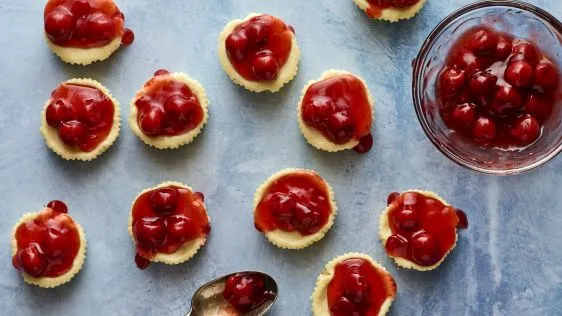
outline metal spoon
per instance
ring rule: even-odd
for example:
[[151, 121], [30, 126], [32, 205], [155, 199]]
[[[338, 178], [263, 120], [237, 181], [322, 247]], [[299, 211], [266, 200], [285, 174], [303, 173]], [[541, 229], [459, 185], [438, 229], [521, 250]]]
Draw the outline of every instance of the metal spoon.
[[[275, 302], [278, 296], [278, 286], [274, 279], [266, 273], [255, 271], [244, 271], [229, 274], [210, 281], [199, 288], [194, 294], [192, 298], [192, 304], [191, 309], [186, 316], [264, 316]], [[265, 289], [275, 294], [254, 310], [246, 313], [241, 313], [237, 311], [224, 299], [223, 294], [226, 281], [229, 277], [239, 273], [255, 273], [264, 276]]]

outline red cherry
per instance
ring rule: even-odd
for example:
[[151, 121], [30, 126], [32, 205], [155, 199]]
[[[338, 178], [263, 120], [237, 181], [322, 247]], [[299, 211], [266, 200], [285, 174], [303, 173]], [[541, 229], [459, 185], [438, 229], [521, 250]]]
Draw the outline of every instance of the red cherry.
[[405, 192], [403, 195], [403, 204], [409, 208], [410, 207], [412, 207], [417, 204], [420, 200], [419, 193], [415, 192]]
[[133, 233], [138, 244], [145, 248], [149, 248], [149, 249], [161, 247], [165, 241], [167, 232], [164, 220], [158, 217], [144, 217], [137, 221], [134, 225], [133, 229]]
[[151, 205], [154, 210], [155, 211], [162, 214], [166, 213], [173, 212], [177, 204], [178, 200], [178, 192], [176, 188], [170, 187], [161, 188], [156, 190], [151, 193], [150, 199]]
[[359, 139], [359, 143], [357, 146], [353, 147], [353, 150], [358, 153], [365, 153], [369, 151], [372, 147], [373, 143], [373, 137], [370, 133], [364, 136], [363, 136]]
[[177, 125], [182, 127], [187, 126], [192, 122], [192, 117], [194, 113], [199, 106], [198, 102], [193, 98], [186, 98], [181, 95], [172, 95], [165, 102], [164, 106], [166, 113], [172, 122]]
[[194, 192], [195, 199], [200, 200], [198, 201], [204, 202], [205, 197], [203, 193], [201, 192]]
[[158, 70], [154, 73], [154, 77], [162, 75], [168, 75], [170, 72], [168, 70], [164, 69], [160, 69]]
[[500, 36], [497, 43], [494, 53], [494, 57], [498, 60], [503, 61], [505, 60], [511, 55], [512, 51], [512, 43], [504, 37]]
[[165, 111], [160, 107], [156, 106], [152, 106], [141, 110], [139, 117], [139, 124], [141, 129], [144, 134], [149, 136], [156, 135], [160, 134], [162, 131], [162, 127], [164, 122], [165, 116]]
[[465, 82], [465, 71], [454, 68], [446, 68], [440, 76], [440, 84], [439, 89], [447, 96], [451, 96], [457, 93], [463, 86]]
[[[254, 294], [255, 290], [251, 279], [243, 276], [238, 279], [230, 282], [229, 283], [230, 286], [223, 294], [228, 301], [228, 302], [237, 307], [243, 309], [247, 309], [252, 306], [254, 299]], [[233, 287], [232, 284], [236, 284]]]
[[67, 235], [68, 229], [61, 229], [50, 227], [45, 230], [45, 234], [41, 244], [41, 247], [45, 255], [51, 258], [58, 258], [63, 256], [70, 247], [70, 241]]
[[480, 69], [481, 65], [480, 66], [480, 61], [476, 55], [472, 52], [466, 49], [460, 49], [454, 53], [452, 61], [454, 65], [463, 70], [465, 70], [466, 74], [471, 75], [475, 72]]
[[318, 228], [317, 226], [319, 222], [320, 218], [320, 213], [317, 211], [310, 208], [305, 205], [300, 203], [296, 203], [294, 210], [294, 222], [295, 228], [299, 231], [303, 233], [309, 233], [314, 231]]
[[96, 102], [92, 99], [88, 99], [84, 101], [83, 111], [80, 114], [80, 121], [81, 121], [92, 127], [97, 125], [101, 122], [102, 118], [102, 110], [100, 104]]
[[458, 222], [457, 227], [463, 229], [467, 229], [469, 224], [468, 225], [468, 220], [467, 216], [465, 212], [459, 209], [457, 209], [455, 210], [458, 220]]
[[502, 115], [509, 114], [510, 111], [520, 109], [523, 105], [523, 96], [521, 92], [516, 88], [512, 86], [508, 85], [503, 85], [497, 87], [495, 98], [492, 105], [492, 108], [495, 114]]
[[341, 111], [332, 114], [328, 119], [327, 123], [327, 127], [333, 141], [337, 143], [344, 143], [350, 140], [353, 136], [354, 130], [354, 126], [353, 122], [351, 118], [345, 111]]
[[74, 16], [79, 17], [87, 14], [91, 11], [91, 7], [89, 1], [87, 0], [77, 0], [72, 3], [71, 10], [71, 11]]
[[58, 6], [45, 17], [44, 26], [45, 31], [47, 35], [56, 40], [64, 40], [68, 38], [71, 34], [74, 27], [74, 21], [72, 13], [65, 8], [66, 7]]
[[391, 205], [400, 195], [400, 193], [398, 192], [391, 192], [387, 197], [387, 205]]
[[497, 77], [487, 72], [478, 72], [471, 77], [470, 84], [470, 89], [472, 93], [478, 96], [482, 97], [486, 97], [493, 93], [495, 89], [497, 81]]
[[272, 55], [271, 51], [262, 51], [257, 53], [254, 57], [251, 62], [251, 68], [254, 75], [258, 80], [265, 81], [270, 81], [276, 79], [278, 75], [280, 67], [277, 59]]
[[403, 230], [409, 232], [413, 232], [418, 230], [419, 224], [419, 218], [418, 214], [415, 210], [409, 209], [401, 209], [393, 213], [392, 219], [395, 225], [398, 229]]
[[73, 107], [68, 103], [61, 99], [58, 99], [48, 105], [46, 111], [46, 120], [49, 126], [54, 127], [58, 127], [62, 122], [66, 122], [75, 119], [76, 114]]
[[237, 61], [240, 61], [244, 59], [249, 44], [249, 40], [244, 31], [235, 32], [230, 34], [227, 38], [225, 42], [225, 46], [229, 57]]
[[488, 141], [493, 140], [496, 136], [496, 125], [494, 121], [489, 118], [485, 117], [479, 117], [475, 123], [472, 130], [472, 134], [477, 140]]
[[59, 213], [68, 213], [68, 209], [66, 204], [62, 201], [58, 200], [52, 200], [54, 201], [50, 201], [46, 206], [48, 208], [52, 209], [54, 212]]
[[294, 217], [294, 211], [296, 207], [296, 201], [289, 196], [282, 193], [276, 193], [271, 195], [269, 199], [270, 206], [272, 211], [272, 215], [276, 218], [281, 221], [288, 221]]
[[16, 255], [17, 256], [16, 260], [19, 268], [24, 272], [28, 274], [33, 277], [38, 277], [42, 274], [48, 263], [46, 258], [43, 252], [40, 247], [37, 243], [31, 243], [27, 248], [19, 250]]
[[451, 113], [451, 117], [452, 123], [461, 128], [469, 127], [473, 124], [476, 119], [476, 105], [473, 103], [462, 103], [464, 104], [459, 104], [454, 107]]
[[65, 144], [69, 146], [78, 146], [82, 144], [87, 138], [87, 134], [88, 132], [86, 126], [81, 122], [76, 120], [72, 120], [67, 122], [62, 122], [58, 130], [58, 134], [61, 141]]
[[408, 252], [409, 244], [408, 240], [404, 237], [400, 235], [392, 235], [387, 238], [385, 245], [385, 249], [388, 254], [393, 257], [406, 257]]
[[510, 60], [511, 62], [516, 61], [523, 60], [533, 66], [536, 65], [538, 59], [537, 55], [537, 50], [534, 45], [528, 42], [522, 42], [513, 46], [513, 55]]
[[121, 41], [123, 45], [130, 45], [134, 42], [135, 36], [134, 32], [130, 29], [129, 28], [125, 28], [124, 31]]
[[253, 23], [249, 25], [245, 28], [248, 39], [251, 43], [260, 44], [264, 44], [267, 42], [270, 32], [270, 26], [265, 24], [257, 22], [259, 23]]
[[504, 75], [505, 80], [512, 85], [516, 87], [524, 87], [528, 86], [532, 83], [533, 77], [533, 68], [530, 64], [523, 60], [519, 60], [511, 63], [507, 68]]
[[399, 8], [403, 8], [411, 6], [419, 2], [419, 0], [391, 0], [392, 7], [393, 6]]
[[531, 93], [528, 97], [525, 103], [525, 112], [535, 117], [540, 120], [544, 120], [548, 118], [552, 111], [553, 104], [552, 100], [548, 97], [544, 95], [536, 93]]
[[523, 144], [529, 144], [535, 141], [540, 135], [541, 127], [537, 120], [532, 115], [526, 114], [517, 119], [510, 131], [511, 135], [517, 140]]
[[343, 297], [339, 297], [330, 307], [330, 316], [355, 316], [359, 315], [359, 312], [357, 306], [348, 299], [349, 298]]
[[539, 86], [544, 89], [549, 89], [554, 88], [558, 85], [559, 81], [559, 74], [557, 69], [552, 63], [548, 62], [541, 62], [536, 65], [535, 71], [535, 84]]
[[190, 240], [194, 239], [198, 237], [198, 229], [194, 222], [186, 216], [182, 215], [172, 215], [167, 220], [167, 228], [168, 236], [174, 239], [182, 241]]
[[110, 17], [101, 12], [97, 12], [90, 14], [87, 18], [87, 24], [89, 35], [94, 38], [100, 40], [108, 40], [113, 38], [115, 29], [114, 23]]
[[317, 124], [322, 122], [326, 120], [334, 108], [334, 103], [331, 97], [319, 95], [312, 98], [309, 103], [308, 103], [303, 106], [303, 120], [306, 122]]
[[135, 258], [135, 262], [137, 267], [142, 270], [146, 269], [150, 264], [150, 260], [141, 256], [139, 253], [136, 253]]
[[359, 304], [366, 303], [369, 297], [370, 288], [367, 279], [363, 276], [360, 275], [358, 270], [344, 274], [343, 279], [343, 284], [346, 297], [350, 299], [354, 303]]
[[498, 41], [498, 37], [493, 31], [484, 29], [474, 32], [468, 41], [468, 47], [474, 52], [480, 54], [485, 54], [494, 51], [497, 45]]
[[423, 266], [427, 266], [435, 264], [439, 261], [438, 251], [438, 247], [436, 239], [429, 233], [425, 232], [421, 232], [416, 234], [410, 239], [410, 243], [412, 251], [412, 256], [415, 261], [419, 264]]

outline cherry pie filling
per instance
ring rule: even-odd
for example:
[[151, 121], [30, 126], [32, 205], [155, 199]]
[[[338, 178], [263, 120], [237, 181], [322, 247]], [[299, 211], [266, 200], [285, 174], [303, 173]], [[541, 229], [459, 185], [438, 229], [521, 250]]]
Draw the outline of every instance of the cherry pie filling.
[[287, 232], [297, 232], [303, 235], [311, 235], [316, 233], [328, 223], [332, 210], [328, 194], [329, 190], [324, 181], [317, 175], [313, 173], [305, 171], [300, 171], [282, 176], [269, 185], [264, 194], [255, 211], [255, 226], [258, 231], [266, 233], [277, 229]]
[[112, 100], [100, 90], [94, 87], [76, 84], [63, 83], [56, 89], [52, 93], [46, 111], [46, 121], [49, 126], [57, 129], [59, 138], [65, 145], [77, 148], [84, 152], [88, 152], [92, 151], [107, 138], [112, 128], [114, 121], [114, 113], [115, 109]]
[[237, 26], [228, 36], [225, 41], [226, 52], [230, 62], [238, 74], [239, 74], [245, 79], [251, 81], [271, 81], [277, 78], [280, 70], [287, 61], [292, 50], [293, 28], [287, 25], [282, 20], [270, 15], [265, 14], [253, 17]]
[[24, 272], [33, 277], [44, 277], [53, 278], [61, 276], [71, 269], [75, 258], [78, 253], [81, 242], [79, 232], [75, 223], [67, 214], [68, 210], [64, 202], [58, 201], [51, 201], [44, 210], [39, 213], [34, 219], [21, 224], [16, 228], [15, 237], [17, 244], [17, 250], [12, 259], [13, 266], [18, 270]]
[[302, 101], [301, 114], [303, 120], [305, 124], [321, 132], [324, 137], [337, 144], [343, 144], [353, 139], [357, 139], [361, 143], [354, 150], [361, 153], [369, 151], [373, 144], [373, 140], [370, 130], [372, 122], [371, 106], [366, 88], [361, 80], [351, 75], [338, 75], [317, 82], [309, 86]]
[[535, 142], [541, 136], [544, 124], [550, 117], [554, 106], [559, 99], [559, 72], [556, 65], [533, 43], [483, 26], [466, 31], [451, 49], [443, 69], [436, 84], [441, 116], [448, 127], [453, 131], [462, 135], [470, 141], [482, 146], [511, 150], [524, 148]]
[[145, 84], [142, 94], [137, 96], [135, 103], [138, 112], [137, 121], [140, 128], [143, 133], [148, 136], [174, 136], [187, 133], [200, 125], [204, 118], [204, 111], [197, 96], [190, 88], [187, 84], [170, 76], [168, 71], [162, 69], [155, 72], [154, 77]]
[[261, 305], [266, 301], [274, 297], [275, 293], [271, 292], [266, 289], [265, 280], [263, 276], [257, 273], [239, 273], [229, 277], [226, 281], [223, 296], [236, 310], [242, 313], [246, 313], [255, 309]]
[[367, 0], [369, 6], [366, 10], [367, 14], [373, 18], [377, 18], [381, 17], [383, 10], [391, 8], [400, 9], [405, 9], [414, 5], [418, 3], [421, 0]]
[[379, 315], [380, 309], [383, 304], [386, 300], [395, 296], [396, 292], [396, 286], [392, 278], [385, 272], [372, 265], [369, 261], [362, 258], [350, 258], [338, 263], [335, 267], [334, 275], [328, 286], [327, 291], [328, 305], [331, 316], [374, 316]]
[[469, 225], [466, 215], [463, 211], [447, 205], [436, 199], [417, 192], [406, 192], [402, 194], [395, 192], [389, 195], [387, 201], [390, 208], [387, 215], [390, 228], [392, 235], [386, 240], [385, 249], [390, 256], [403, 258], [422, 266], [431, 266], [439, 262], [452, 248], [456, 241], [456, 228], [466, 229]]
[[147, 267], [150, 261], [157, 253], [170, 254], [175, 253], [187, 242], [200, 238], [204, 238], [210, 233], [210, 225], [203, 201], [205, 197], [200, 193], [191, 191], [185, 188], [174, 186], [167, 186], [143, 193], [136, 200], [132, 208], [132, 228], [136, 243], [137, 253], [135, 259], [137, 266], [142, 269]]

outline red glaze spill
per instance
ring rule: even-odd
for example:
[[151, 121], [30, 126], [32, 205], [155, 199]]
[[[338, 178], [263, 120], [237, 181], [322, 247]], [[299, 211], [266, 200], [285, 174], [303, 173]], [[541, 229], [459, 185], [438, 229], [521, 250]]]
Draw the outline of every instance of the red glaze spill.
[[327, 224], [332, 211], [328, 194], [329, 190], [326, 184], [322, 178], [316, 174], [308, 171], [295, 171], [297, 172], [282, 176], [269, 185], [257, 207], [255, 213], [255, 228], [261, 232], [268, 232], [277, 229], [288, 232], [296, 231], [303, 235], [309, 235], [317, 233], [323, 227]]
[[137, 118], [138, 125], [143, 133], [148, 136], [174, 136], [184, 134], [196, 128], [203, 121], [204, 115], [203, 109], [197, 96], [190, 88], [187, 84], [170, 76], [167, 70], [161, 69], [155, 72], [154, 77], [145, 84], [142, 93], [137, 95], [135, 105], [138, 111]]
[[46, 34], [50, 41], [57, 45], [65, 47], [84, 48], [92, 48], [105, 46], [118, 37], [122, 37], [122, 44], [127, 45], [132, 43], [134, 39], [134, 35], [132, 31], [124, 28], [124, 16], [115, 3], [111, 0], [49, 0], [45, 6], [44, 15], [44, 29]]
[[132, 226], [136, 244], [137, 254], [134, 261], [141, 270], [149, 266], [149, 260], [159, 253], [170, 254], [175, 252], [187, 242], [199, 238], [205, 238], [210, 233], [210, 223], [202, 199], [202, 194], [183, 188], [174, 186], [168, 186], [143, 193], [135, 200], [132, 210]]
[[416, 192], [407, 192], [400, 194], [392, 192], [387, 199], [390, 209], [388, 213], [388, 220], [392, 235], [387, 239], [385, 247], [387, 253], [391, 256], [404, 258], [421, 266], [430, 266], [439, 262], [454, 245], [456, 241], [456, 228], [468, 228], [468, 221], [466, 215], [463, 211], [446, 205], [434, 198], [428, 197]]
[[382, 305], [386, 300], [395, 296], [397, 288], [393, 278], [387, 273], [372, 265], [369, 261], [362, 258], [349, 258], [337, 264], [335, 267], [334, 275], [328, 286], [327, 293], [328, 305], [331, 316], [347, 316], [351, 315], [364, 316], [378, 316]]
[[524, 148], [536, 141], [542, 135], [542, 125], [551, 115], [553, 107], [558, 99], [559, 75], [558, 69], [546, 55], [533, 43], [517, 38], [510, 34], [498, 32], [485, 26], [471, 29], [462, 34], [450, 51], [445, 66], [436, 82], [441, 116], [451, 130], [461, 134], [468, 140], [485, 147], [491, 147], [511, 150]]
[[57, 129], [60, 140], [66, 145], [78, 148], [84, 152], [89, 152], [97, 148], [97, 146], [105, 140], [109, 134], [113, 125], [115, 108], [110, 98], [100, 90], [94, 87], [82, 85], [64, 83], [52, 92], [45, 114], [48, 125]]
[[361, 80], [354, 76], [350, 75], [338, 75], [317, 82], [311, 85], [307, 90], [302, 101], [302, 106], [301, 113], [303, 121], [309, 126], [315, 128], [331, 141], [337, 144], [342, 144], [356, 138], [361, 143], [354, 149], [360, 153], [368, 151], [371, 148], [373, 140], [370, 132], [372, 121], [372, 112], [366, 88]]
[[[52, 201], [48, 205], [36, 218], [27, 222], [21, 224], [16, 228], [15, 237], [17, 244], [17, 251], [12, 260], [13, 265], [16, 269], [26, 273], [33, 277], [48, 277], [53, 278], [63, 275], [71, 269], [75, 258], [78, 253], [80, 246], [80, 235], [75, 223], [66, 213], [67, 209], [66, 205], [60, 201]], [[48, 208], [55, 205], [54, 209]]]
[[276, 293], [266, 290], [265, 281], [264, 277], [260, 274], [256, 273], [239, 273], [229, 277], [226, 281], [223, 296], [236, 310], [242, 313], [246, 313], [255, 309], [261, 305], [266, 301], [274, 297]]
[[370, 17], [375, 18], [380, 18], [384, 9], [390, 8], [394, 8], [403, 9], [418, 3], [420, 0], [367, 0], [369, 7], [367, 7], [366, 12]]
[[270, 15], [265, 14], [253, 17], [247, 21], [240, 24], [229, 34], [225, 41], [226, 52], [231, 63], [234, 68], [244, 79], [252, 81], [271, 81], [276, 79], [281, 69], [288, 59], [292, 48], [292, 42], [294, 34], [294, 30], [280, 19]]

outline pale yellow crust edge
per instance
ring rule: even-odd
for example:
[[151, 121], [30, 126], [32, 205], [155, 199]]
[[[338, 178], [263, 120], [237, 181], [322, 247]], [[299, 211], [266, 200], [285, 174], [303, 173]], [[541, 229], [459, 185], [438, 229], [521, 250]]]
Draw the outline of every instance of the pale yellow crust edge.
[[302, 90], [300, 99], [297, 108], [297, 116], [299, 128], [305, 138], [309, 144], [318, 149], [330, 152], [334, 152], [351, 149], [359, 144], [359, 140], [354, 138], [343, 144], [338, 144], [334, 143], [328, 139], [319, 131], [312, 127], [310, 127], [302, 120], [302, 103], [305, 95], [310, 86], [317, 82], [324, 80], [328, 78], [335, 77], [342, 75], [350, 75], [360, 80], [363, 84], [367, 93], [371, 110], [371, 114], [374, 122], [374, 115], [375, 101], [367, 86], [366, 82], [360, 77], [346, 70], [336, 70], [332, 69], [324, 72], [318, 80], [310, 80]]
[[[324, 269], [317, 279], [316, 285], [311, 296], [312, 310], [314, 316], [326, 316], [330, 315], [327, 300], [327, 288], [334, 275], [335, 267], [337, 264], [347, 259], [356, 258], [364, 259], [368, 261], [377, 269], [384, 272], [394, 282], [391, 274], [381, 265], [368, 255], [362, 253], [352, 252], [340, 256], [333, 259], [327, 263]], [[383, 316], [387, 314], [395, 297], [395, 295], [385, 300], [385, 301], [381, 306], [378, 316]]]
[[156, 76], [155, 81], [159, 78], [165, 79], [167, 76], [171, 76], [176, 80], [181, 81], [189, 87], [197, 97], [204, 113], [202, 121], [192, 130], [184, 134], [171, 136], [148, 136], [143, 133], [137, 121], [138, 111], [135, 103], [144, 91], [145, 87], [144, 85], [136, 94], [130, 103], [129, 125], [135, 135], [141, 139], [145, 144], [158, 149], [175, 149], [192, 142], [201, 132], [208, 120], [209, 114], [208, 108], [209, 102], [206, 91], [201, 83], [184, 73], [178, 72], [165, 75]]
[[102, 61], [108, 58], [116, 51], [120, 48], [122, 41], [122, 36], [117, 37], [103, 47], [85, 48], [64, 47], [53, 43], [45, 34], [46, 41], [49, 47], [61, 60], [67, 63], [81, 65], [85, 66], [97, 61]]
[[326, 186], [329, 201], [331, 209], [331, 213], [328, 221], [321, 230], [314, 234], [306, 236], [304, 236], [297, 232], [286, 232], [278, 229], [265, 233], [265, 235], [269, 242], [278, 247], [284, 249], [303, 249], [322, 239], [334, 224], [338, 209], [335, 199], [335, 195], [333, 189], [330, 184], [313, 170], [297, 168], [287, 168], [275, 173], [259, 186], [255, 193], [254, 197], [253, 214], [255, 215], [256, 210], [259, 203], [263, 198], [268, 187], [276, 180], [286, 175], [302, 172], [312, 173], [320, 177]]
[[275, 80], [269, 82], [261, 81], [250, 81], [243, 78], [234, 68], [230, 62], [226, 50], [225, 43], [226, 39], [238, 25], [254, 17], [263, 14], [261, 13], [252, 13], [243, 19], [236, 19], [228, 23], [220, 34], [218, 40], [218, 56], [222, 67], [232, 81], [250, 91], [257, 92], [261, 92], [265, 91], [276, 92], [280, 90], [283, 86], [289, 82], [296, 76], [301, 53], [295, 35], [292, 33], [292, 45], [290, 54], [285, 64], [280, 69], [278, 76]]
[[76, 84], [90, 86], [98, 89], [101, 91], [110, 99], [114, 106], [114, 111], [113, 124], [109, 134], [103, 142], [99, 144], [97, 148], [90, 152], [84, 152], [77, 148], [74, 148], [66, 145], [59, 139], [57, 129], [48, 125], [46, 119], [46, 110], [49, 104], [49, 98], [45, 103], [41, 115], [41, 124], [40, 131], [44, 138], [47, 146], [53, 151], [65, 160], [74, 160], [89, 161], [94, 159], [107, 150], [116, 140], [120, 132], [120, 128], [121, 124], [120, 119], [120, 108], [119, 103], [110, 93], [108, 89], [99, 82], [89, 78], [74, 78], [61, 83]]
[[[154, 258], [148, 259], [149, 261], [162, 263], [171, 265], [175, 265], [183, 263], [191, 259], [206, 242], [207, 238], [205, 237], [201, 237], [185, 242], [176, 252], [169, 254], [157, 253]], [[132, 203], [128, 221], [128, 231], [134, 245], [136, 246], [136, 241], [133, 233], [132, 224], [133, 220], [132, 215], [132, 207], [137, 199], [144, 193], [163, 187], [171, 186], [175, 186], [184, 188], [194, 192], [192, 188], [179, 182], [167, 181], [159, 184], [153, 187], [146, 189], [139, 193]], [[203, 205], [206, 211], [206, 206], [203, 202]], [[207, 215], [210, 224], [210, 218], [207, 213]]]
[[[458, 237], [457, 231], [455, 234], [455, 242], [449, 250], [445, 254], [440, 261], [433, 265], [429, 266], [421, 266], [411, 261], [404, 258], [387, 255], [393, 259], [398, 266], [409, 269], [414, 269], [420, 271], [429, 271], [437, 268], [445, 259], [450, 252], [455, 248]], [[387, 240], [392, 234], [388, 220], [388, 213], [390, 210], [390, 206], [387, 206], [385, 210], [381, 214], [379, 220], [379, 237], [381, 241], [384, 249]], [[427, 197], [433, 198], [440, 201], [445, 205], [450, 206], [445, 200], [435, 193], [430, 191], [426, 191], [414, 189], [403, 191], [406, 192], [416, 192], [421, 194]]]
[[[74, 222], [79, 233], [80, 245], [78, 252], [73, 262], [71, 269], [62, 275], [54, 278], [46, 277], [33, 277], [24, 272], [20, 271], [20, 273], [26, 283], [38, 286], [44, 288], [53, 288], [64, 284], [68, 282], [82, 269], [86, 256], [87, 243], [86, 236], [83, 229], [80, 224], [79, 224], [67, 214]], [[42, 212], [33, 212], [24, 214], [13, 227], [11, 238], [12, 257], [17, 253], [17, 241], [15, 237], [16, 231], [19, 226], [24, 223], [34, 219]]]
[[[391, 22], [397, 22], [400, 20], [406, 20], [411, 18], [415, 16], [423, 7], [426, 1], [427, 0], [420, 0], [419, 2], [409, 7], [401, 9], [399, 8], [386, 8], [381, 11], [381, 16], [377, 18], [370, 17], [377, 20], [383, 20]], [[354, 3], [362, 10], [366, 12], [370, 5], [367, 0], [354, 0]]]

